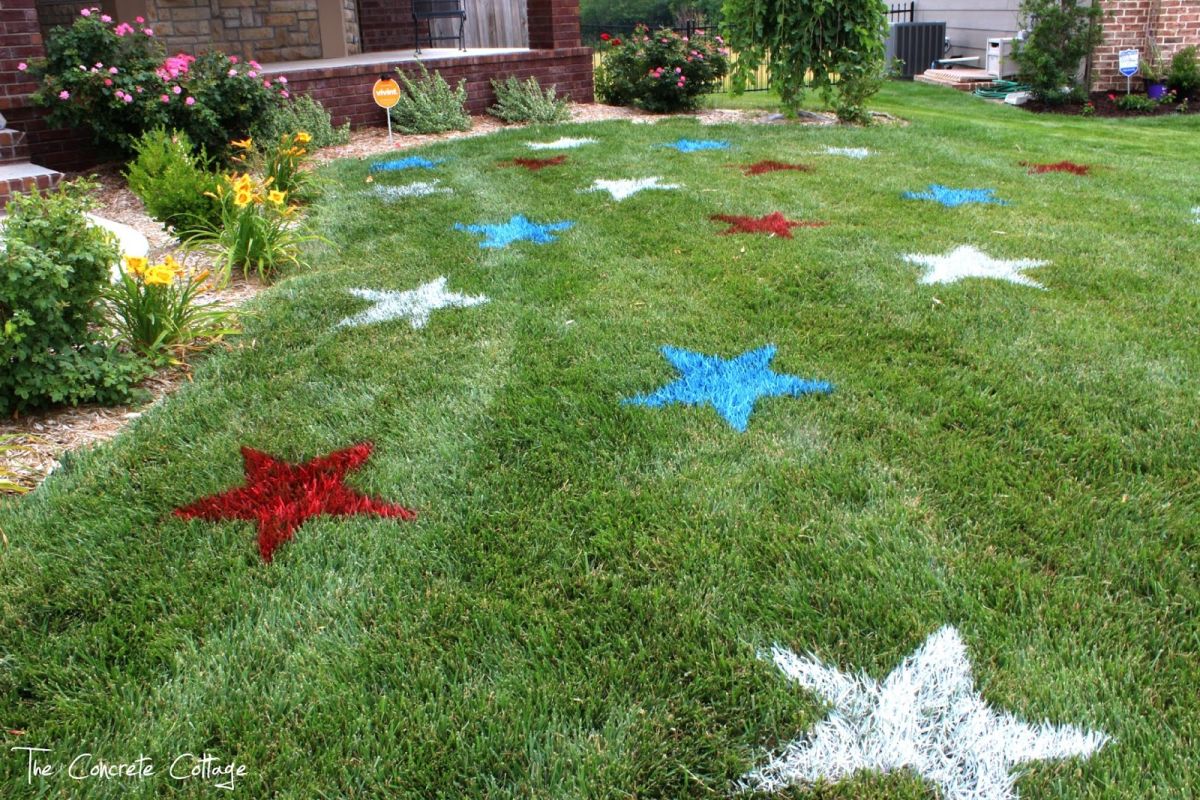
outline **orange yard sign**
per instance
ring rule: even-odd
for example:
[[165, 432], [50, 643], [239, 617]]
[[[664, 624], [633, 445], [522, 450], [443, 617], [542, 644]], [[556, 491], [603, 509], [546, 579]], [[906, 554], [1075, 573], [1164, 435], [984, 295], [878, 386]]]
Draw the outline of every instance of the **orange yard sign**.
[[374, 101], [377, 105], [385, 109], [389, 109], [393, 107], [398, 103], [400, 95], [400, 88], [398, 84], [395, 80], [388, 78], [381, 78], [375, 82], [372, 92]]

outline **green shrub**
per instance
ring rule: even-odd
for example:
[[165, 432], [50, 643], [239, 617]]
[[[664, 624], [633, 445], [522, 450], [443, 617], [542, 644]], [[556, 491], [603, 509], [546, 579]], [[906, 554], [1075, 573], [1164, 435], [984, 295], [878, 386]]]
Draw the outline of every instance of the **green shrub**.
[[1181, 98], [1187, 99], [1200, 90], [1200, 60], [1197, 46], [1192, 45], [1181, 49], [1172, 58], [1167, 79], [1168, 86]]
[[330, 115], [319, 102], [308, 95], [302, 95], [289, 102], [273, 107], [261, 119], [253, 132], [253, 137], [259, 141], [278, 141], [285, 135], [306, 132], [311, 136], [311, 147], [315, 149], [348, 143], [350, 136], [350, 126], [348, 122], [339, 127], [333, 127]]
[[49, 120], [52, 125], [90, 129], [97, 144], [114, 147], [124, 154], [132, 153], [135, 140], [143, 133], [159, 126], [184, 131], [195, 146], [203, 145], [211, 157], [223, 158], [229, 139], [248, 135], [253, 125], [288, 94], [284, 85], [263, 78], [255, 61], [244, 65], [216, 50], [196, 58], [182, 53], [169, 57], [151, 29], [115, 23], [96, 8], [84, 9], [69, 28], [55, 27], [46, 40], [46, 58], [31, 64], [28, 71], [41, 84], [33, 100], [50, 109]]
[[391, 110], [391, 118], [398, 131], [405, 133], [436, 133], [451, 130], [468, 130], [471, 126], [471, 120], [464, 108], [467, 98], [465, 81], [460, 80], [455, 89], [451, 89], [439, 73], [435, 71], [432, 77], [421, 63], [421, 76], [416, 80], [411, 80], [402, 70], [397, 70], [402, 89], [399, 101]]
[[202, 145], [197, 153], [186, 134], [157, 128], [144, 134], [133, 144], [136, 156], [125, 175], [130, 190], [142, 200], [147, 212], [158, 221], [173, 228], [181, 238], [192, 232], [209, 227], [218, 218], [219, 210], [213, 196], [219, 181]]
[[1035, 97], [1049, 104], [1062, 104], [1084, 96], [1089, 87], [1078, 85], [1077, 75], [1080, 63], [1091, 54], [1103, 40], [1102, 19], [1105, 13], [1100, 4], [1085, 5], [1057, 0], [1022, 0], [1020, 8], [1023, 26], [1029, 31], [1024, 41], [1014, 41], [1014, 58], [1018, 65], [1018, 80], [1029, 85]]
[[1153, 113], [1160, 106], [1160, 101], [1152, 99], [1144, 95], [1134, 94], [1120, 96], [1116, 102], [1116, 106], [1121, 110], [1133, 113]]
[[522, 83], [514, 76], [510, 76], [502, 82], [491, 81], [497, 100], [497, 104], [489, 109], [489, 113], [506, 122], [560, 123], [567, 120], [570, 116], [569, 105], [566, 99], [556, 98], [556, 86], [543, 90], [536, 79], [532, 76]]
[[630, 105], [654, 112], [669, 112], [694, 108], [700, 95], [711, 90], [724, 76], [728, 69], [727, 52], [720, 37], [700, 37], [690, 40], [667, 28], [661, 28], [651, 35], [647, 26], [639, 25], [626, 43], [618, 38], [606, 38], [606, 51], [596, 73], [595, 82], [597, 94], [605, 102], [615, 105]]
[[63, 188], [45, 198], [34, 194], [14, 197], [7, 206], [8, 217], [4, 229], [5, 248], [0, 253], [0, 366], [0, 415], [61, 403], [97, 402], [111, 404], [129, 400], [132, 385], [147, 373], [144, 366], [101, 339], [103, 308], [100, 298], [119, 253], [108, 234], [87, 223], [83, 215], [88, 205], [82, 194], [90, 185]]

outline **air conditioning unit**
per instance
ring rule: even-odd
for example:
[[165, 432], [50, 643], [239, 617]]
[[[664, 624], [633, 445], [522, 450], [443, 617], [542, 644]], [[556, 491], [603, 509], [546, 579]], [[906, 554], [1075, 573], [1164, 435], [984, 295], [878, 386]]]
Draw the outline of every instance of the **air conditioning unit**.
[[1017, 65], [1012, 56], [1014, 38], [992, 38], [987, 40], [986, 61], [985, 71], [991, 76], [997, 78], [1005, 78], [1015, 75], [1018, 71]]
[[946, 22], [910, 22], [893, 24], [885, 44], [887, 61], [890, 65], [896, 59], [902, 62], [896, 74], [905, 79], [911, 79], [915, 76], [936, 65], [936, 61], [942, 57], [945, 51], [945, 42]]

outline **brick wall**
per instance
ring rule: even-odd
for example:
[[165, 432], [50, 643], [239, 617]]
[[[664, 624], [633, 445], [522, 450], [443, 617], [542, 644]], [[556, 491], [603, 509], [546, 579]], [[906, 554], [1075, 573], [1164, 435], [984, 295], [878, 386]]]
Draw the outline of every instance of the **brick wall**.
[[541, 49], [571, 48], [580, 46], [579, 0], [527, 0], [530, 49]]
[[413, 21], [411, 16], [412, 0], [358, 0], [359, 18], [362, 34], [362, 52], [376, 52], [390, 50], [409, 49], [413, 48]]
[[[567, 95], [577, 102], [591, 102], [593, 97], [591, 49], [587, 48], [573, 48], [557, 51], [534, 51], [508, 54], [422, 61], [430, 72], [438, 71], [452, 87], [461, 78], [465, 79], [468, 96], [467, 107], [471, 113], [480, 114], [496, 102], [490, 83], [491, 79], [502, 80], [511, 74], [521, 80], [533, 76], [544, 86], [556, 85], [559, 92]], [[349, 120], [354, 126], [385, 124], [384, 112], [372, 101], [371, 87], [382, 72], [391, 72], [395, 65], [376, 65], [288, 71], [289, 88], [296, 94], [310, 94], [329, 110], [337, 125]], [[414, 78], [419, 74], [416, 61], [399, 65]]]
[[0, 7], [0, 111], [10, 118], [10, 126], [13, 115], [7, 112], [24, 104], [26, 96], [36, 89], [36, 85], [27, 79], [26, 74], [18, 70], [18, 64], [43, 56], [44, 52], [34, 0], [4, 0]]
[[1149, 53], [1148, 30], [1152, 33], [1164, 59], [1168, 60], [1178, 50], [1187, 45], [1200, 45], [1200, 0], [1103, 0], [1103, 6], [1109, 14], [1105, 22], [1105, 41], [1097, 50], [1093, 60], [1094, 88], [1102, 90], [1124, 88], [1126, 79], [1118, 71], [1118, 50], [1138, 48], [1145, 60]]

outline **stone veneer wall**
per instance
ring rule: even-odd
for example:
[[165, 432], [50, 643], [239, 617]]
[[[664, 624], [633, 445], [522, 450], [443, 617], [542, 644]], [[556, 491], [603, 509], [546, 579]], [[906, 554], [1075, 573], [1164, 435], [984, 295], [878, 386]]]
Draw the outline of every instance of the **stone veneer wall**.
[[[255, 59], [261, 62], [286, 61], [321, 58], [322, 51], [317, 0], [149, 0], [146, 21], [170, 52], [198, 52], [210, 49], [218, 49], [247, 60]], [[348, 53], [359, 53], [357, 9], [355, 0], [342, 0]]]
[[1126, 79], [1118, 71], [1118, 50], [1138, 48], [1144, 60], [1150, 51], [1147, 37], [1148, 25], [1165, 61], [1178, 50], [1189, 45], [1200, 45], [1200, 0], [1103, 0], [1103, 5], [1109, 13], [1105, 21], [1105, 41], [1096, 51], [1093, 61], [1094, 88], [1102, 90], [1124, 88]]

